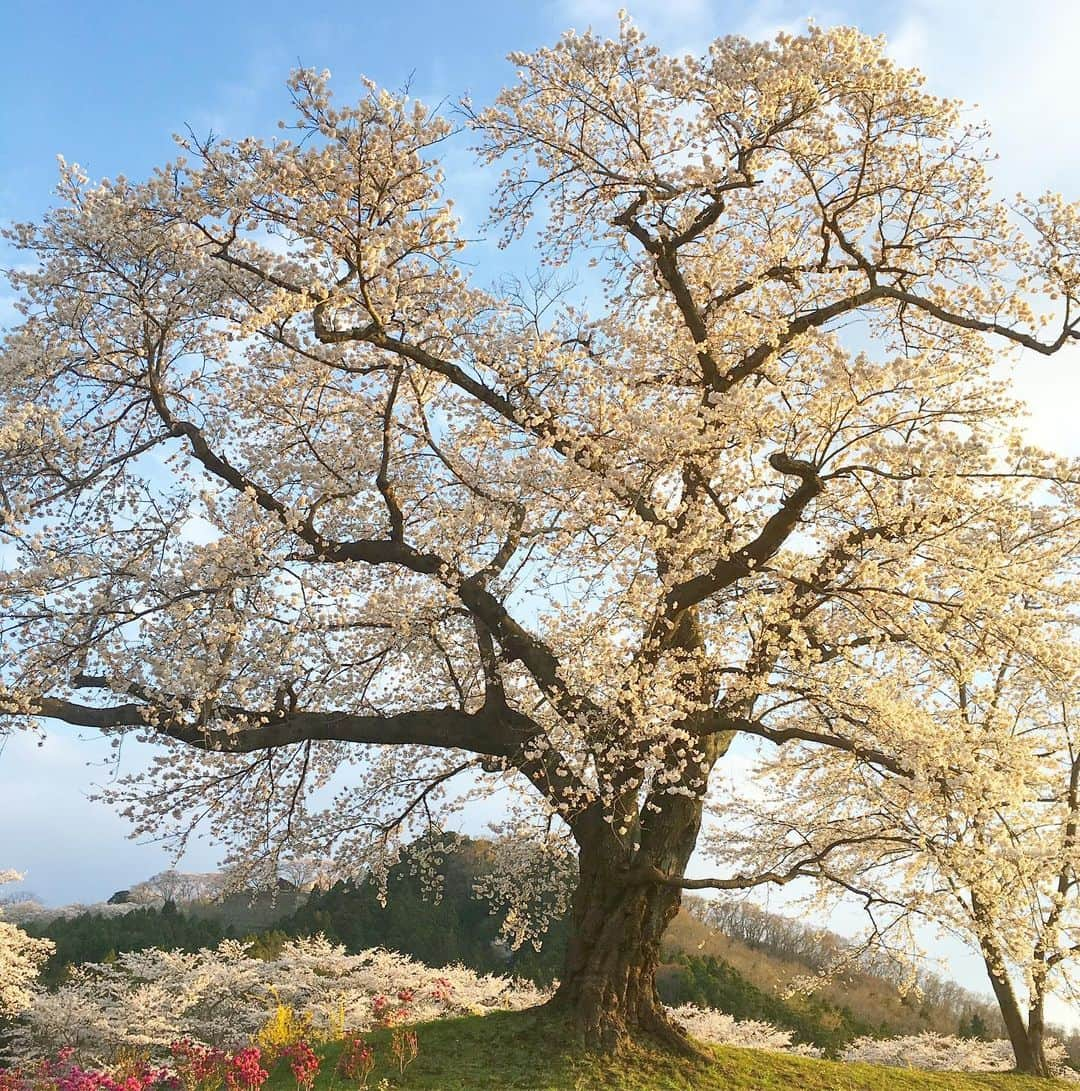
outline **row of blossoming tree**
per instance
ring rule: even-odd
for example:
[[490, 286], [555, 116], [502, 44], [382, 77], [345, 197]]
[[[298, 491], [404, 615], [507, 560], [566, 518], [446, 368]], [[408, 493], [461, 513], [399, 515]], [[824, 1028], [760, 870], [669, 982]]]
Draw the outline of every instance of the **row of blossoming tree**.
[[[81, 966], [57, 990], [36, 990], [7, 1040], [15, 1066], [0, 1070], [0, 1086], [7, 1091], [47, 1091], [58, 1082], [45, 1078], [72, 1064], [99, 1077], [100, 1091], [117, 1091], [118, 1078], [136, 1062], [145, 1077], [143, 1091], [171, 1083], [163, 1077], [172, 1074], [186, 1091], [212, 1091], [233, 1084], [225, 1077], [232, 1062], [266, 1071], [282, 1058], [313, 1079], [319, 1069], [311, 1043], [340, 1042], [341, 1058], [370, 1073], [373, 1056], [372, 1032], [385, 1027], [395, 1032], [388, 1043], [403, 1064], [416, 1053], [418, 1032], [409, 1030], [409, 1023], [530, 1008], [550, 995], [519, 979], [478, 974], [461, 966], [434, 969], [384, 949], [351, 954], [319, 937], [288, 941], [275, 961], [258, 958], [233, 941], [195, 952], [151, 950], [125, 953], [107, 964]], [[841, 1059], [904, 1067], [974, 1071], [1008, 1071], [1014, 1063], [1010, 1043], [924, 1034], [888, 1039], [858, 1038], [840, 1052]], [[760, 1021], [739, 1021], [719, 1011], [686, 1003], [670, 1012], [700, 1042], [821, 1057], [816, 1046], [792, 1042], [793, 1033]], [[1061, 1043], [1048, 1040], [1047, 1058], [1054, 1071], [1068, 1072]], [[140, 1091], [140, 1086], [119, 1082], [128, 1091]], [[201, 1067], [204, 1079], [189, 1080]], [[71, 1091], [61, 1078], [58, 1091]]]
[[[902, 881], [886, 897], [935, 914], [960, 890], [996, 981], [1018, 957], [1017, 920], [1042, 912], [1039, 966], [1057, 965], [1074, 885], [1064, 697], [1070, 685], [1077, 468], [1026, 443], [1000, 359], [1010, 349], [1052, 354], [1080, 338], [1080, 213], [1057, 196], [1003, 202], [992, 196], [985, 133], [854, 29], [812, 30], [764, 44], [722, 37], [699, 58], [661, 54], [626, 20], [616, 41], [569, 33], [553, 47], [513, 56], [519, 77], [489, 107], [459, 106], [481, 161], [506, 163], [492, 212], [512, 252], [549, 270], [511, 285], [474, 270], [438, 157], [455, 124], [411, 99], [369, 86], [354, 105], [335, 105], [324, 73], [293, 74], [294, 120], [280, 139], [182, 140], [182, 156], [147, 180], [92, 182], [65, 165], [55, 211], [10, 233], [25, 262], [14, 275], [24, 317], [3, 342], [1, 534], [14, 561], [0, 576], [0, 710], [9, 727], [56, 719], [157, 741], [168, 750], [147, 779], [119, 791], [139, 830], [205, 820], [247, 860], [298, 850], [356, 867], [391, 856], [402, 839], [489, 792], [518, 796], [517, 827], [533, 839], [489, 881], [520, 921], [553, 907], [543, 883], [573, 856], [572, 940], [553, 1005], [594, 1045], [648, 1031], [681, 1046], [653, 983], [661, 936], [686, 887], [747, 885], [821, 871], [862, 890], [882, 852]], [[784, 764], [735, 815], [791, 815], [791, 839], [763, 830], [748, 867], [705, 880], [686, 878], [711, 790], [737, 735], [776, 746]], [[1002, 892], [1008, 942], [980, 917]], [[1044, 863], [1062, 877], [1058, 894], [1031, 888]], [[725, 824], [719, 849], [740, 849], [747, 822]], [[555, 287], [562, 267], [584, 272], [578, 289]]]

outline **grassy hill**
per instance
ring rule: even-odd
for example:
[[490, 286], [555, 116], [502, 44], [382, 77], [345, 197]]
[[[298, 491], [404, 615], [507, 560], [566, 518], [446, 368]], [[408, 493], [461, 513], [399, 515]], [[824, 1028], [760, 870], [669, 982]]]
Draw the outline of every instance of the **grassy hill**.
[[[666, 1000], [705, 1003], [742, 1018], [763, 1019], [796, 1031], [799, 1040], [827, 1046], [831, 1043], [803, 1030], [808, 1018], [839, 1032], [842, 1039], [863, 1034], [888, 1037], [933, 1031], [949, 1035], [957, 1034], [963, 1013], [976, 1009], [997, 1038], [1005, 1036], [993, 1001], [981, 999], [955, 987], [955, 997], [917, 1000], [914, 995], [902, 996], [895, 984], [869, 974], [846, 975], [821, 987], [812, 998], [792, 997], [781, 1001], [791, 981], [815, 972], [806, 961], [782, 957], [719, 932], [684, 910], [673, 920], [664, 936], [664, 950], [668, 965], [661, 970], [661, 984], [678, 970], [674, 963], [679, 953], [702, 959], [715, 959], [726, 968], [722, 975], [734, 986], [726, 998], [683, 996], [672, 990]], [[770, 1004], [753, 1009], [738, 1003], [755, 992], [770, 997]], [[843, 1034], [846, 1024], [855, 1033]]]
[[[1011, 1075], [977, 1075], [929, 1072], [806, 1059], [775, 1053], [728, 1047], [710, 1047], [711, 1061], [679, 1059], [647, 1047], [629, 1049], [613, 1060], [569, 1048], [567, 1029], [526, 1011], [443, 1021], [418, 1026], [419, 1055], [401, 1077], [390, 1053], [388, 1031], [371, 1034], [377, 1065], [368, 1084], [373, 1088], [385, 1077], [392, 1087], [416, 1091], [642, 1091], [979, 1091], [1050, 1091], [1075, 1085]], [[325, 1048], [323, 1069], [315, 1091], [328, 1091], [340, 1082], [331, 1079], [339, 1048], [333, 1045]], [[286, 1067], [279, 1065], [265, 1091], [294, 1091], [295, 1081]]]

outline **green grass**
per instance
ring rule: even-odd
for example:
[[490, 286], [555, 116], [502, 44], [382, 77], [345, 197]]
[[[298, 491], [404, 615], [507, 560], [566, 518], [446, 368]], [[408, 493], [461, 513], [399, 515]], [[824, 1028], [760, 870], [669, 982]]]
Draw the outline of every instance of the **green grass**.
[[[685, 1060], [646, 1046], [630, 1048], [615, 1058], [602, 1057], [572, 1048], [559, 1025], [532, 1011], [447, 1020], [417, 1026], [419, 1056], [401, 1077], [391, 1057], [387, 1030], [375, 1032], [368, 1039], [374, 1047], [377, 1065], [368, 1085], [372, 1089], [385, 1077], [392, 1087], [420, 1091], [647, 1091], [1048, 1091], [1073, 1085], [1012, 1075], [978, 1075], [943, 1073], [814, 1060], [755, 1050], [713, 1047], [711, 1061]], [[355, 1086], [331, 1078], [340, 1047], [332, 1044], [325, 1047], [323, 1069], [315, 1091], [355, 1091]], [[268, 1091], [296, 1091], [291, 1074], [280, 1065], [267, 1085]]]

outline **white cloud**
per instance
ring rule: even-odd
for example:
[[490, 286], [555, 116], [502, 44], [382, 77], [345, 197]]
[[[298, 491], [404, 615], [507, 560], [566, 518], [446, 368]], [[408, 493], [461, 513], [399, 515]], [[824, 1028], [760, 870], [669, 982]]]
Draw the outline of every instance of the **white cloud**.
[[892, 54], [907, 63], [915, 63], [927, 73], [930, 89], [961, 98], [990, 121], [1001, 158], [998, 174], [1005, 185], [1030, 189], [1053, 185], [1078, 187], [1080, 168], [1075, 151], [1076, 104], [1080, 99], [1080, 69], [1075, 60], [1075, 43], [1080, 40], [1080, 5], [1073, 0], [1041, 0], [1020, 6], [1008, 0], [985, 0], [981, 3], [932, 3], [928, 0], [909, 0], [889, 34]]
[[793, 17], [788, 0], [765, 0], [756, 4], [744, 0], [722, 6], [711, 0], [577, 0], [554, 0], [553, 15], [561, 30], [569, 26], [580, 32], [589, 27], [600, 33], [611, 33], [617, 28], [619, 8], [626, 8], [632, 20], [656, 42], [676, 53], [702, 53], [710, 41], [721, 35], [738, 34], [757, 39], [774, 37], [780, 30], [797, 31], [805, 27], [806, 17], [797, 12]]
[[656, 26], [660, 29], [682, 28], [688, 25], [710, 21], [711, 6], [707, 0], [640, 0], [634, 4], [621, 0], [557, 0], [555, 7], [559, 16], [580, 31], [591, 25], [598, 30], [607, 30], [617, 24], [619, 8], [626, 8], [634, 20], [647, 27]]
[[805, 29], [810, 18], [823, 25], [852, 21], [834, 2], [801, 3], [797, 0], [735, 0], [723, 3], [713, 0], [553, 0], [550, 11], [558, 32], [570, 25], [579, 32], [591, 26], [596, 32], [610, 33], [617, 27], [619, 8], [625, 8], [634, 22], [658, 43], [675, 52], [702, 53], [714, 38], [731, 34], [758, 40], [773, 39], [778, 32], [799, 33]]

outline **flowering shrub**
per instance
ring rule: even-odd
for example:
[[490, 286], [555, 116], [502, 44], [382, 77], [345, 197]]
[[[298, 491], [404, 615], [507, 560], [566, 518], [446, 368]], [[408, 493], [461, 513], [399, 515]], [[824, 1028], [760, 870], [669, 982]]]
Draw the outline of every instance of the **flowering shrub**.
[[[949, 1036], [928, 1032], [919, 1035], [881, 1039], [863, 1037], [855, 1040], [841, 1053], [841, 1060], [879, 1065], [940, 1071], [1007, 1072], [1016, 1066], [1011, 1044], [1004, 1040], [987, 1041]], [[821, 1057], [821, 1051], [814, 1046], [791, 1043], [792, 1032], [758, 1021], [740, 1021], [714, 1009], [704, 1009], [688, 1004], [672, 1010], [671, 1014], [696, 1038], [713, 1044], [778, 1051], [811, 1057]], [[1075, 1078], [1072, 1070], [1066, 1067], [1066, 1050], [1060, 1042], [1048, 1038], [1045, 1048], [1047, 1060], [1059, 1076]]]
[[175, 1078], [167, 1069], [153, 1066], [144, 1060], [128, 1061], [112, 1072], [86, 1069], [73, 1060], [73, 1050], [59, 1050], [55, 1057], [41, 1058], [28, 1066], [0, 1069], [0, 1091], [156, 1091], [173, 1090], [178, 1086]]
[[281, 1055], [287, 1061], [296, 1081], [298, 1091], [311, 1091], [321, 1063], [319, 1058], [306, 1041], [298, 1041], [285, 1048]]
[[[121, 1078], [106, 1072], [82, 1069], [77, 1065], [73, 1065], [67, 1074], [58, 1080], [56, 1084], [57, 1091], [146, 1091], [171, 1086], [171, 1076], [166, 1070], [149, 1067]], [[41, 1087], [40, 1083], [34, 1083], [35, 1091]]]
[[403, 1075], [405, 1070], [417, 1057], [419, 1050], [417, 1034], [414, 1030], [398, 1029], [393, 1032], [391, 1040], [391, 1052], [398, 1065], [399, 1073]]
[[228, 1091], [257, 1091], [268, 1078], [268, 1071], [261, 1066], [261, 1053], [257, 1045], [237, 1050], [228, 1059], [225, 1070], [225, 1081]]
[[[1015, 1066], [1014, 1053], [1006, 1040], [987, 1041], [971, 1038], [958, 1038], [927, 1032], [922, 1034], [888, 1039], [858, 1038], [843, 1051], [842, 1060], [932, 1070], [959, 1070], [976, 1072], [1011, 1071]], [[1072, 1071], [1065, 1068], [1066, 1054], [1064, 1046], [1053, 1038], [1045, 1042], [1045, 1053], [1051, 1068], [1064, 1075]]]
[[351, 1082], [355, 1083], [362, 1089], [367, 1087], [368, 1080], [374, 1067], [374, 1049], [356, 1032], [348, 1034], [345, 1038], [336, 1069], [338, 1075]]
[[[399, 991], [396, 1002], [386, 995], [380, 994], [372, 998], [371, 1006], [372, 1014], [376, 1025], [389, 1027], [403, 1023], [413, 1021], [413, 1004], [416, 998], [414, 990], [409, 989]], [[431, 991], [430, 998], [435, 1001], [444, 994], [437, 988]]]
[[299, 1014], [290, 1006], [278, 1003], [270, 1017], [254, 1037], [254, 1044], [259, 1047], [265, 1060], [271, 1064], [295, 1045], [308, 1040], [312, 1035], [312, 1019], [309, 1013]]
[[[237, 1050], [254, 1041], [273, 1056], [275, 1035], [288, 1035], [279, 1008], [289, 1007], [289, 1018], [303, 1023], [303, 1032], [279, 1043], [282, 1047], [300, 1038], [341, 1037], [345, 1027], [361, 1033], [376, 1025], [396, 1025], [450, 1016], [531, 1007], [545, 1000], [545, 994], [527, 982], [476, 973], [459, 966], [434, 970], [399, 954], [376, 949], [352, 955], [321, 937], [288, 941], [275, 962], [250, 957], [242, 944], [228, 940], [214, 949], [192, 953], [152, 949], [121, 954], [114, 963], [79, 967], [69, 982], [53, 992], [38, 990], [13, 1033], [13, 1054], [27, 1059], [72, 1046], [81, 1061], [102, 1066], [122, 1047], [142, 1049], [160, 1060], [169, 1056], [171, 1044], [183, 1040], [220, 1050]], [[266, 1040], [258, 1037], [269, 1026]]]
[[170, 1044], [169, 1050], [176, 1078], [183, 1091], [215, 1091], [223, 1081], [227, 1057], [223, 1050], [208, 1047], [187, 1039], [181, 1039]]
[[675, 1020], [684, 1026], [692, 1037], [709, 1043], [792, 1053], [804, 1056], [821, 1057], [821, 1051], [815, 1047], [807, 1045], [796, 1045], [792, 1043], [792, 1032], [761, 1021], [739, 1021], [728, 1015], [715, 1009], [701, 1008], [691, 1004], [685, 1004], [670, 1011]]

